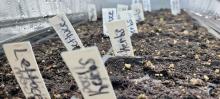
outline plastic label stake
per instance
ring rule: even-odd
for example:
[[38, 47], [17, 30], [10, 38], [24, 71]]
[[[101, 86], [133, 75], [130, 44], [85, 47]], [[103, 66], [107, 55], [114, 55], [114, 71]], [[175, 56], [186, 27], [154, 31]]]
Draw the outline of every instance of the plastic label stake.
[[22, 42], [20, 43], [16, 43], [4, 44], [3, 47], [4, 50], [10, 65], [15, 76], [26, 98], [45, 99], [50, 99], [50, 96], [48, 92], [42, 77], [37, 63], [33, 52], [32, 49], [30, 42]]
[[132, 0], [132, 4], [140, 3], [140, 0]]
[[120, 19], [120, 14], [118, 13], [125, 11], [129, 10], [128, 9], [128, 5], [125, 5], [119, 4], [118, 3], [117, 8], [118, 19]]
[[176, 15], [180, 13], [181, 11], [180, 5], [180, 1], [178, 0], [172, 0], [170, 1], [171, 5], [171, 13], [174, 15]]
[[103, 24], [103, 33], [105, 36], [109, 36], [108, 30], [107, 29], [105, 25], [106, 23], [111, 22], [115, 20], [117, 20], [117, 13], [116, 8], [103, 8], [102, 10]]
[[110, 36], [109, 35], [111, 42], [114, 54], [116, 55], [114, 56], [134, 56], [133, 49], [131, 42], [130, 35], [129, 37], [129, 32], [127, 27], [126, 20], [121, 20], [112, 22], [106, 24], [107, 29], [109, 30]]
[[128, 10], [128, 5], [118, 4], [117, 7], [117, 12], [125, 11]]
[[137, 23], [145, 20], [144, 15], [143, 7], [141, 3], [135, 3], [137, 4], [132, 4], [131, 7], [134, 12], [134, 15], [136, 19]]
[[63, 52], [61, 55], [68, 67], [77, 83], [78, 86], [82, 94], [85, 99], [117, 99], [114, 92], [111, 82], [108, 75], [107, 70], [106, 70], [100, 54], [97, 47], [87, 47], [89, 48], [80, 49], [73, 51]]
[[50, 24], [51, 24], [57, 33], [67, 49], [69, 51], [73, 50], [77, 48], [84, 48], [84, 47], [81, 41], [73, 27], [68, 19], [65, 14], [61, 14], [59, 15], [58, 15], [54, 17], [49, 19]]
[[176, 7], [176, 9], [178, 14], [182, 13], [181, 12], [180, 0], [176, 0], [177, 9]]
[[88, 4], [88, 11], [89, 21], [97, 21], [97, 12], [95, 4]]
[[132, 10], [128, 10], [126, 11], [120, 12], [119, 15], [121, 16], [121, 20], [126, 20], [128, 29], [129, 31], [129, 36], [130, 36], [135, 33], [138, 33], [138, 31], [135, 18], [134, 15], [134, 11]]
[[149, 0], [143, 0], [144, 11], [148, 11], [151, 12], [151, 1]]

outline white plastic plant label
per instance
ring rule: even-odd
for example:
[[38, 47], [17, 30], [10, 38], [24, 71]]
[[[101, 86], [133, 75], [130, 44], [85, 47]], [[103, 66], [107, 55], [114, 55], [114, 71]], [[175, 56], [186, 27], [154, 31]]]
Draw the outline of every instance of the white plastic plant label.
[[174, 15], [176, 15], [180, 13], [181, 11], [180, 5], [180, 1], [178, 0], [172, 0], [170, 1], [171, 5], [171, 13]]
[[88, 11], [89, 21], [97, 21], [97, 12], [95, 4], [88, 4]]
[[32, 49], [30, 42], [20, 42], [22, 43], [18, 43], [4, 44], [3, 47], [4, 50], [11, 67], [14, 74], [26, 98], [45, 99], [50, 99], [50, 96], [48, 92], [42, 77], [33, 52]]
[[151, 12], [151, 1], [149, 0], [143, 0], [143, 3], [144, 11], [148, 11]]
[[128, 10], [126, 11], [120, 12], [119, 15], [120, 15], [122, 20], [126, 20], [128, 29], [129, 30], [129, 34], [130, 36], [135, 33], [138, 33], [138, 31], [135, 18], [134, 15], [134, 11], [132, 10]]
[[119, 4], [118, 3], [117, 8], [118, 19], [120, 19], [120, 14], [119, 13], [123, 11], [127, 11], [128, 9], [128, 5], [125, 5]]
[[73, 51], [63, 52], [61, 55], [72, 74], [77, 83], [78, 86], [81, 92], [85, 99], [116, 99], [116, 97], [110, 80], [106, 69], [103, 62], [100, 54], [97, 47], [87, 47], [89, 48], [80, 49]]
[[134, 16], [135, 16], [137, 22], [139, 22], [144, 21], [145, 17], [144, 19], [144, 14], [143, 7], [141, 3], [135, 3], [137, 4], [132, 4], [131, 7], [134, 12]]
[[117, 7], [117, 11], [118, 13], [123, 11], [127, 11], [128, 9], [128, 5], [118, 4]]
[[84, 47], [81, 41], [76, 32], [72, 26], [70, 22], [66, 16], [65, 14], [61, 14], [49, 19], [50, 24], [51, 24], [57, 33], [67, 49], [68, 50], [70, 51], [76, 48], [82, 48]]
[[108, 30], [107, 29], [105, 25], [106, 23], [111, 22], [115, 20], [117, 20], [117, 13], [116, 8], [103, 8], [102, 10], [103, 24], [103, 34], [107, 36], [109, 36]]
[[132, 0], [132, 4], [140, 3], [140, 0]]
[[180, 1], [181, 0], [176, 0], [177, 9], [176, 7], [176, 9], [178, 14], [182, 13], [181, 12]]
[[110, 34], [109, 35], [111, 42], [114, 54], [116, 55], [114, 56], [134, 56], [133, 49], [131, 42], [130, 35], [129, 37], [129, 32], [127, 27], [126, 20], [117, 20], [119, 21], [114, 21], [106, 24], [107, 29], [108, 29]]

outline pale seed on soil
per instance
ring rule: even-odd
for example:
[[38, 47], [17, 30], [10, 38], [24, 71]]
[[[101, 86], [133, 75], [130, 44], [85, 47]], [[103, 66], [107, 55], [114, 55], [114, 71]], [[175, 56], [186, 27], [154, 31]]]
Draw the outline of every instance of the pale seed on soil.
[[125, 64], [125, 68], [127, 69], [131, 69], [131, 64]]
[[194, 58], [198, 60], [199, 59], [199, 55], [197, 53], [194, 57], [196, 57]]
[[210, 80], [208, 79], [210, 78], [206, 75], [204, 75], [205, 82], [206, 81]]
[[176, 44], [177, 42], [178, 41], [174, 39], [173, 43]]
[[184, 42], [186, 43], [184, 44], [189, 45], [189, 41], [188, 40]]
[[216, 55], [218, 56], [219, 59], [220, 57], [220, 55]]
[[136, 49], [133, 49], [134, 52], [136, 52]]
[[206, 61], [208, 62], [204, 62], [201, 64], [206, 65], [210, 66], [211, 64], [211, 60]]
[[146, 61], [148, 62], [145, 61], [144, 67], [146, 68], [155, 69], [155, 67], [151, 61]]
[[219, 69], [216, 69], [215, 72], [217, 74], [219, 74], [220, 70], [219, 72]]
[[211, 42], [208, 40], [206, 40], [206, 43], [209, 44]]
[[140, 94], [137, 99], [148, 99], [146, 95], [144, 94]]
[[188, 35], [190, 33], [186, 30], [185, 29], [183, 33], [186, 35]]
[[171, 69], [175, 68], [175, 65], [174, 64], [170, 64], [169, 67], [169, 69]]
[[59, 94], [54, 94], [54, 98], [61, 98], [61, 95]]
[[64, 96], [68, 96], [68, 94], [66, 93], [64, 93]]
[[195, 85], [202, 85], [203, 83], [204, 82], [200, 79], [193, 78], [190, 80], [190, 84]]

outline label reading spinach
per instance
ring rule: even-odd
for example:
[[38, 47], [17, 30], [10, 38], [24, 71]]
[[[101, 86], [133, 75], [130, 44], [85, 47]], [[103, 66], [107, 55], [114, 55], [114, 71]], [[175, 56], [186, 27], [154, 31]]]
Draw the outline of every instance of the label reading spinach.
[[85, 99], [116, 99], [115, 93], [114, 93], [112, 85], [107, 72], [106, 70], [100, 54], [97, 47], [88, 47], [90, 48], [86, 48], [73, 51], [64, 52], [61, 54], [64, 61], [67, 65], [71, 72], [73, 76], [76, 81], [79, 88]]
[[[90, 97], [91, 96], [103, 94], [105, 94], [109, 93], [108, 90], [106, 92], [105, 89], [108, 89], [108, 85], [104, 84], [106, 78], [101, 78], [100, 73], [94, 59], [83, 60], [82, 57], [79, 61], [79, 63], [81, 66], [80, 70], [79, 71], [81, 72], [77, 72], [79, 78], [83, 86], [83, 91], [88, 93]], [[78, 67], [74, 69], [79, 69], [79, 67]]]

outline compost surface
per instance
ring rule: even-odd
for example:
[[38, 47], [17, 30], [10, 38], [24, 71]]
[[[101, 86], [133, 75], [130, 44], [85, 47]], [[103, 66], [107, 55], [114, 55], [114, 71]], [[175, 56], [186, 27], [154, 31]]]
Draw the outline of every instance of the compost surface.
[[[144, 22], [138, 23], [139, 34], [135, 34], [131, 37], [134, 50], [134, 52], [137, 57], [114, 57], [107, 60], [105, 64], [118, 99], [135, 99], [139, 96], [139, 99], [219, 99], [220, 95], [220, 75], [219, 71], [220, 67], [220, 41], [209, 33], [204, 27], [202, 27], [194, 20], [184, 12], [176, 16], [171, 15], [170, 10], [158, 10], [160, 11], [146, 12], [145, 15], [146, 20]], [[45, 82], [49, 92], [52, 98], [57, 98], [68, 99], [74, 96], [80, 99], [83, 99], [81, 94], [70, 72], [60, 56], [60, 53], [66, 50], [58, 36], [56, 36], [35, 44], [32, 44], [36, 59]], [[85, 46], [92, 46], [96, 45], [99, 49], [100, 53], [104, 56], [110, 50], [111, 44], [108, 38], [102, 36], [102, 22], [100, 19], [99, 21], [86, 23], [76, 27], [74, 27]], [[7, 98], [25, 98], [16, 80], [5, 56], [2, 56], [0, 63], [0, 99]]]

